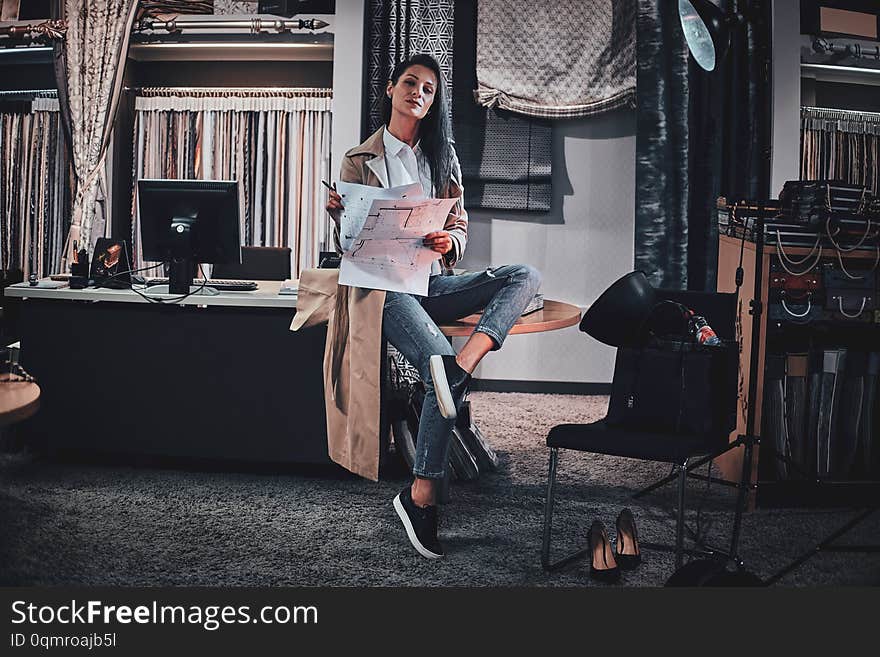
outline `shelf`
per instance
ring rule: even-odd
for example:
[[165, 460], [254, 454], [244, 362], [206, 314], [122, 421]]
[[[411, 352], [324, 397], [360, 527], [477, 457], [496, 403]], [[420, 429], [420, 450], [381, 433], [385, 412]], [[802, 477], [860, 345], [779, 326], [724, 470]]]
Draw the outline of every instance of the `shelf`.
[[334, 34], [322, 33], [244, 34], [192, 34], [132, 35], [128, 57], [137, 61], [322, 61], [333, 62]]
[[873, 86], [880, 86], [880, 68], [876, 68], [845, 66], [840, 66], [825, 64], [801, 63], [801, 77], [814, 79], [820, 82], [833, 82], [849, 84], [857, 84]]

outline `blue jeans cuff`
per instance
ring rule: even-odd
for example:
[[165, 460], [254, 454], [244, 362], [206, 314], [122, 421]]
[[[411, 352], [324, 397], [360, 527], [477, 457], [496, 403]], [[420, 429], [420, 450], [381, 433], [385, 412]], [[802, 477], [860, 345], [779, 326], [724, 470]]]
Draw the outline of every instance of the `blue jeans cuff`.
[[474, 331], [475, 332], [481, 332], [489, 336], [493, 341], [494, 345], [491, 351], [499, 350], [503, 344], [504, 338], [497, 332], [487, 326], [481, 325], [478, 324]]

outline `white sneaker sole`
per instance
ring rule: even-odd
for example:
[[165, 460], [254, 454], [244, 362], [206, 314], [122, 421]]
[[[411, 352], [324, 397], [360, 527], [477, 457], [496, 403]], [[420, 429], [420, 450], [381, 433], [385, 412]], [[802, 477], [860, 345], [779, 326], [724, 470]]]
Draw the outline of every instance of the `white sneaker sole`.
[[438, 406], [441, 414], [444, 418], [452, 420], [456, 419], [457, 413], [451, 391], [448, 382], [442, 356], [440, 355], [432, 355], [429, 360], [430, 371], [433, 383]]
[[424, 557], [430, 559], [438, 559], [443, 557], [443, 555], [434, 553], [423, 546], [418, 539], [408, 515], [405, 510], [400, 499], [400, 493], [393, 500], [394, 509], [404, 525], [408, 538], [415, 549]]

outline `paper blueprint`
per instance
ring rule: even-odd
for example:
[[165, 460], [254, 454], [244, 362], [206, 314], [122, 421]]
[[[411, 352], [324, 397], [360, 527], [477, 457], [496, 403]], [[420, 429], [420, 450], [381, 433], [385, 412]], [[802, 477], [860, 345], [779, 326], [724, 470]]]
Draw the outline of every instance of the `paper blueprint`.
[[343, 210], [340, 221], [340, 241], [343, 251], [349, 251], [354, 240], [362, 230], [373, 201], [377, 199], [395, 200], [410, 199], [408, 200], [424, 199], [423, 189], [419, 183], [415, 183], [391, 188], [384, 188], [368, 186], [355, 183], [337, 182], [337, 191], [342, 197]]
[[432, 263], [440, 257], [438, 253], [423, 246], [423, 237], [429, 233], [442, 229], [450, 211], [458, 199], [394, 200], [377, 199], [372, 202], [363, 227], [351, 246], [343, 255], [340, 270], [339, 283], [344, 285], [409, 293], [426, 296]]

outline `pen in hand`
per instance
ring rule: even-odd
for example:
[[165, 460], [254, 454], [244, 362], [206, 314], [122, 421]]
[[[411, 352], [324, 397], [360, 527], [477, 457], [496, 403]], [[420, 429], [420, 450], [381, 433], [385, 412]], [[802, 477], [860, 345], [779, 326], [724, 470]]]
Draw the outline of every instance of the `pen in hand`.
[[336, 191], [335, 182], [332, 186], [324, 180], [322, 178], [321, 183], [325, 186], [330, 190], [335, 192]]

